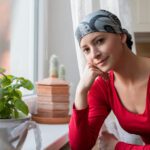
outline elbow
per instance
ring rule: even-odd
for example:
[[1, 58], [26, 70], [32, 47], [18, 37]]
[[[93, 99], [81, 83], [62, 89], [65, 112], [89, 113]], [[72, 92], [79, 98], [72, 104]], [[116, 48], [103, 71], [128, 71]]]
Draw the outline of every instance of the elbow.
[[93, 148], [88, 146], [89, 145], [83, 144], [74, 144], [76, 143], [73, 144], [69, 143], [71, 150], [91, 150]]
[[71, 150], [91, 150], [92, 149], [94, 145], [92, 144], [93, 145], [89, 144], [89, 142], [87, 140], [86, 136], [85, 139], [71, 139], [70, 137], [69, 142], [69, 143]]

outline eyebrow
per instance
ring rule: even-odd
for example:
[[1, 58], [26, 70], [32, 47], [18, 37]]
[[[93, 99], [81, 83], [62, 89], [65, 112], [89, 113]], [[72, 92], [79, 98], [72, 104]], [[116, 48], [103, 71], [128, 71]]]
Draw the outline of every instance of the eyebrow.
[[[104, 37], [104, 34], [100, 35], [99, 35], [93, 38], [90, 42], [90, 43], [94, 43], [95, 40], [101, 37], [101, 38]], [[80, 47], [83, 48], [84, 48], [88, 45], [84, 45], [82, 46]]]

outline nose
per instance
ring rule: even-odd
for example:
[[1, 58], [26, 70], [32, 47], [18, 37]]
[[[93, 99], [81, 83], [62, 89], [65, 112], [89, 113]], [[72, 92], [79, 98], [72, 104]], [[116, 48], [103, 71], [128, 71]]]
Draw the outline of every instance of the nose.
[[91, 50], [91, 55], [92, 59], [97, 59], [101, 57], [101, 53], [99, 49], [96, 47], [92, 47]]

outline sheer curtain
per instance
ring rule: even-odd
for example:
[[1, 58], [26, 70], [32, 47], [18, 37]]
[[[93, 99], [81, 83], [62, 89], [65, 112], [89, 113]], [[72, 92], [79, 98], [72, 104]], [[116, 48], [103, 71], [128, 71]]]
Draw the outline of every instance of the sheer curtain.
[[103, 9], [105, 9], [117, 15], [121, 21], [122, 25], [123, 28], [127, 29], [132, 36], [133, 42], [133, 46], [132, 50], [135, 54], [136, 53], [135, 46], [135, 42], [132, 24], [133, 24], [132, 21], [131, 5], [131, 0], [125, 0], [127, 1], [121, 0], [100, 0], [100, 7]]
[[[71, 0], [71, 6], [72, 16], [73, 26], [74, 32], [78, 24], [83, 17], [89, 13], [92, 12], [92, 0]], [[83, 54], [82, 54], [77, 41], [76, 40], [75, 38], [76, 53], [77, 53], [78, 64], [80, 76], [82, 75], [80, 74], [82, 74], [85, 63], [85, 60]]]
[[[134, 35], [132, 29], [132, 24], [131, 5], [131, 1], [129, 0], [123, 1], [125, 0], [93, 0], [95, 1], [89, 0], [71, 0], [72, 17], [73, 25], [74, 32], [78, 24], [83, 17], [89, 13], [100, 8], [103, 9], [110, 11], [118, 16], [121, 21], [123, 28], [127, 29], [132, 36], [133, 40], [133, 42], [134, 44]], [[139, 138], [140, 137], [132, 134], [133, 135], [131, 135], [124, 131], [120, 126], [116, 118], [112, 112], [108, 117], [105, 122], [105, 125], [109, 132], [113, 133], [121, 140], [130, 143], [134, 143], [141, 144], [141, 139]], [[85, 64], [85, 60], [83, 54], [82, 54], [77, 41], [75, 40], [76, 50], [78, 62], [79, 69], [80, 75], [81, 76]], [[135, 45], [133, 44], [133, 52], [136, 53], [135, 49]]]

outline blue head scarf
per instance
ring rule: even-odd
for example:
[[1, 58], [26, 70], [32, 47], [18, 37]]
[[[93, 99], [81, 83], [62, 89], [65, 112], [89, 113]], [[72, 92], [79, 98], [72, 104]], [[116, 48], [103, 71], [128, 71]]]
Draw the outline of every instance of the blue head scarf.
[[127, 36], [127, 40], [126, 42], [128, 47], [131, 49], [133, 43], [131, 39], [132, 39], [131, 35], [129, 34], [127, 30], [122, 28], [121, 23], [117, 16], [108, 11], [104, 10], [99, 10], [94, 12], [93, 12], [86, 16], [79, 24], [76, 30], [76, 32], [75, 34], [78, 41], [80, 44], [81, 39], [86, 35], [90, 33], [97, 32], [107, 32], [116, 34], [119, 33], [125, 33]]

